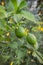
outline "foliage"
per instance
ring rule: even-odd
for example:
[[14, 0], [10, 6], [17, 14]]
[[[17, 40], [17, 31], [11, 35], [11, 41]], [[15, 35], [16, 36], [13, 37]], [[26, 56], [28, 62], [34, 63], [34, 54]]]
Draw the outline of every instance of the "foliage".
[[[38, 29], [37, 28], [40, 26], [39, 21], [32, 12], [28, 11], [28, 9], [25, 9], [28, 7], [27, 2], [28, 1], [20, 0], [21, 1], [17, 0], [7, 0], [9, 1], [6, 0], [4, 5], [2, 5], [4, 4], [0, 5], [0, 65], [30, 65], [28, 64], [32, 65], [30, 64], [34, 65], [32, 64], [37, 65], [39, 62], [40, 65], [43, 64], [43, 56], [38, 50], [40, 49], [35, 49], [32, 45], [27, 42], [26, 37], [29, 32], [35, 34], [36, 38], [38, 39], [37, 35], [41, 32], [36, 30]], [[23, 28], [21, 32], [19, 29], [19, 35], [22, 31], [23, 37], [19, 38], [19, 36], [18, 38], [15, 32], [15, 29], [19, 27], [20, 26], [24, 27]], [[25, 30], [25, 34], [27, 35], [24, 36], [23, 32], [24, 34], [23, 29]], [[35, 30], [38, 32], [34, 32], [34, 28]], [[37, 41], [37, 44], [40, 44], [38, 42], [40, 41]], [[34, 27], [35, 24], [36, 27]]]

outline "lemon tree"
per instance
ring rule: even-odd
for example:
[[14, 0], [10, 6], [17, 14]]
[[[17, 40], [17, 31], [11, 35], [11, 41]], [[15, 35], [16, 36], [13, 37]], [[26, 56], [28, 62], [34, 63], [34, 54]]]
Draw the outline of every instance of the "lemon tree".
[[[30, 52], [29, 50], [27, 54], [27, 50], [30, 49], [32, 53], [33, 52], [37, 53], [36, 54], [35, 59], [37, 58], [39, 63], [43, 64], [43, 58], [41, 53], [39, 52], [38, 51], [37, 47], [38, 47], [37, 43], [38, 44], [37, 38], [36, 40], [37, 36], [36, 38], [33, 31], [33, 34], [31, 34], [32, 30], [31, 31], [32, 25], [33, 24], [34, 24], [38, 26], [38, 24], [37, 24], [35, 15], [29, 11], [28, 10], [28, 5], [27, 0], [0, 0], [1, 1], [0, 4], [0, 65], [30, 65], [31, 64], [32, 54], [31, 52], [30, 54]], [[36, 63], [36, 60], [34, 60], [35, 61]], [[34, 56], [33, 57], [34, 59]]]

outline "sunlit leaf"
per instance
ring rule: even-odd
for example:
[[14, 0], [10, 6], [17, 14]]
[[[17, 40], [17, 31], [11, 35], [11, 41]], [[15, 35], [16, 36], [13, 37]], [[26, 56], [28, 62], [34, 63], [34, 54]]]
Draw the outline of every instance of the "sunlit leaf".
[[27, 2], [23, 0], [23, 2], [22, 0], [19, 6], [18, 9], [21, 9], [27, 6]]
[[36, 22], [35, 20], [35, 16], [30, 12], [26, 11], [21, 11], [23, 17], [26, 18], [26, 19], [31, 21]]
[[14, 10], [16, 11], [18, 6], [17, 4], [17, 0], [11, 0], [14, 6]]

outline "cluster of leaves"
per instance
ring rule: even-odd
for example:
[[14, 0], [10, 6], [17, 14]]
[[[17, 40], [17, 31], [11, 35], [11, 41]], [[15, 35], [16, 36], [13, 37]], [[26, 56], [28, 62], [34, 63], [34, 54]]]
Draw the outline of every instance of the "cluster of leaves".
[[[30, 28], [30, 30], [29, 31], [33, 33], [31, 30], [30, 24], [31, 25], [33, 23], [32, 27], [34, 25], [35, 25], [39, 26], [37, 22], [35, 21], [37, 21], [35, 17], [32, 13], [27, 10], [26, 9], [27, 5], [28, 6], [26, 1], [22, 0], [6, 0], [5, 3], [3, 1], [1, 6], [0, 4], [0, 65], [14, 65], [12, 64], [17, 65], [26, 65], [33, 64], [37, 65], [39, 61], [41, 62], [38, 64], [42, 65], [40, 63], [43, 63], [43, 58], [41, 53], [40, 53], [36, 50], [34, 51], [35, 50], [31, 47], [32, 46], [28, 44], [25, 38], [26, 37], [21, 38], [21, 39], [16, 36], [15, 33], [15, 28], [19, 25], [20, 25], [25, 28]], [[36, 53], [36, 57], [34, 59], [32, 55], [33, 51], [35, 52]], [[37, 60], [38, 62], [36, 62]]]

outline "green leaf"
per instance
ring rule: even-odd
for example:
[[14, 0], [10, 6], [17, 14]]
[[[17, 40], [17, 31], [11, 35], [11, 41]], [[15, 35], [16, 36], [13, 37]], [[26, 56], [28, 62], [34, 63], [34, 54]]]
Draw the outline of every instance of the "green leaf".
[[2, 6], [0, 6], [0, 19], [2, 19], [8, 16], [7, 15], [7, 14], [4, 7]]
[[19, 5], [18, 9], [21, 9], [27, 6], [27, 2], [23, 0], [22, 0]]
[[22, 16], [28, 20], [35, 22], [35, 17], [31, 12], [25, 11], [22, 10], [21, 12]]
[[16, 11], [18, 6], [17, 4], [17, 0], [11, 0], [14, 6], [14, 10]]

